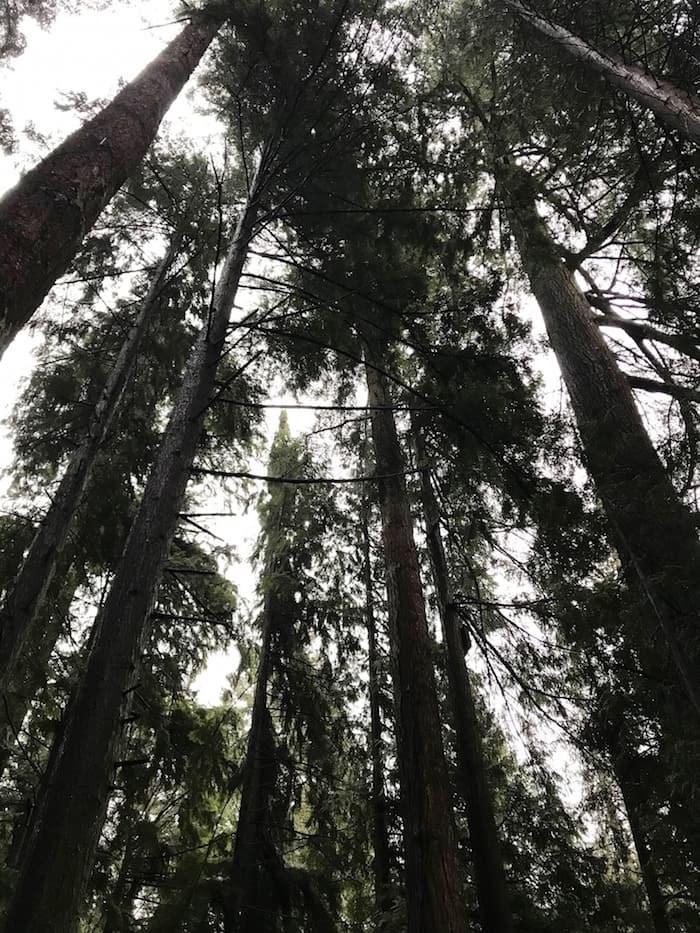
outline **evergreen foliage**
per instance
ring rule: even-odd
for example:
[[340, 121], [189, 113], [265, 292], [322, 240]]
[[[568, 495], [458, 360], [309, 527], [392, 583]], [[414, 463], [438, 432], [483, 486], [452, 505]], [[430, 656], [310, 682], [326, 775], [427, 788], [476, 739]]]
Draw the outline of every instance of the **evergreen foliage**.
[[[42, 289], [68, 268], [30, 324], [40, 343], [6, 428], [14, 449], [0, 521], [0, 900], [2, 933], [468, 933], [693, 933], [700, 928], [700, 544], [697, 539], [700, 372], [697, 241], [698, 10], [686, 0], [591, 2], [446, 0], [394, 4], [363, 0], [222, 1], [173, 11], [186, 25], [187, 67], [160, 56], [149, 68], [149, 134], [211, 40], [192, 98], [220, 129], [221, 149], [213, 153], [170, 131], [111, 180], [70, 234], [77, 254], [44, 263]], [[73, 136], [11, 193], [12, 210], [26, 220], [49, 188], [31, 181], [69, 152], [81, 180], [50, 195], [82, 217], [85, 180], [104, 168], [99, 139], [77, 152]], [[23, 15], [48, 27], [62, 4], [5, 3], [0, 9], [0, 58], [21, 53]], [[37, 263], [65, 228], [46, 211], [36, 249], [7, 233], [8, 255]], [[115, 131], [136, 81], [95, 117]], [[61, 504], [65, 510], [37, 571], [37, 547]], [[123, 374], [104, 425], [99, 419], [116, 370]], [[11, 263], [0, 268], [0, 293], [13, 296]], [[64, 490], [73, 469], [85, 479], [71, 499]], [[8, 637], [13, 661], [2, 667]]]

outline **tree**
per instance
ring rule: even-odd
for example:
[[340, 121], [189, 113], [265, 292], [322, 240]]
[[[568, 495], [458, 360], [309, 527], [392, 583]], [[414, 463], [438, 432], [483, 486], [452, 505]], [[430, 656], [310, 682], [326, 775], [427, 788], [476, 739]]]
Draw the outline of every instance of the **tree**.
[[109, 105], [64, 141], [0, 200], [0, 355], [31, 317], [59, 276], [66, 271], [82, 240], [121, 185], [138, 166], [155, 137], [163, 116], [180, 91], [225, 20], [226, 12], [221, 6], [194, 15], [182, 31], [150, 65], [118, 94]]
[[[194, 346], [173, 411], [108, 596], [96, 621], [86, 669], [70, 702], [55, 749], [21, 863], [18, 883], [5, 919], [5, 929], [66, 930], [76, 929], [82, 894], [89, 875], [108, 800], [130, 674], [133, 670], [172, 540], [214, 385], [217, 366], [225, 344], [228, 322], [261, 203], [270, 150], [262, 153], [261, 165], [238, 222], [212, 302], [212, 312]], [[64, 858], [47, 840], [60, 840], [67, 850]], [[42, 878], [41, 890], [36, 888], [36, 878]]]
[[368, 351], [367, 367], [368, 403], [373, 409], [372, 430], [375, 463], [379, 481], [379, 498], [382, 521], [386, 582], [389, 604], [392, 660], [406, 864], [406, 889], [409, 932], [437, 929], [461, 932], [465, 924], [456, 855], [457, 850], [450, 791], [442, 743], [437, 697], [425, 608], [404, 477], [404, 464], [391, 409], [392, 401], [386, 384], [382, 354], [374, 348]]
[[573, 276], [560, 259], [544, 223], [537, 213], [529, 177], [519, 168], [507, 165], [499, 174], [509, 203], [509, 216], [528, 278], [540, 307], [572, 401], [588, 464], [601, 496], [621, 560], [650, 617], [661, 630], [681, 685], [699, 715], [700, 699], [697, 689], [697, 642], [695, 612], [700, 599], [695, 582], [700, 564], [700, 548], [693, 520], [677, 496], [647, 434], [628, 385], [591, 317], [590, 309]]
[[415, 415], [412, 419], [412, 435], [420, 471], [422, 507], [433, 579], [439, 603], [451, 708], [455, 724], [459, 790], [466, 804], [477, 892], [484, 933], [506, 933], [514, 929], [499, 837], [482, 749], [482, 742], [465, 655], [465, 642], [469, 643], [468, 629], [460, 614], [459, 597], [450, 584], [449, 572], [441, 532], [439, 506], [432, 486], [424, 441]]
[[87, 437], [73, 454], [49, 508], [23, 562], [20, 570], [4, 598], [0, 611], [0, 694], [6, 696], [27, 644], [31, 639], [63, 549], [71, 530], [71, 526], [90, 478], [96, 457], [104, 442], [136, 361], [142, 337], [152, 318], [164, 283], [179, 247], [180, 234], [173, 236], [167, 252], [155, 271], [152, 283], [100, 396], [90, 420]]
[[520, 17], [542, 35], [552, 40], [578, 62], [600, 74], [612, 84], [653, 112], [660, 122], [696, 144], [700, 143], [700, 101], [692, 94], [664, 78], [660, 78], [637, 66], [628, 64], [613, 55], [602, 53], [568, 30], [516, 0], [504, 0], [504, 5]]
[[385, 788], [385, 767], [383, 757], [381, 691], [377, 626], [375, 607], [369, 525], [369, 510], [367, 498], [363, 498], [361, 520], [362, 548], [365, 597], [365, 610], [368, 645], [368, 687], [370, 714], [369, 738], [371, 761], [371, 832], [373, 851], [374, 897], [378, 920], [377, 928], [380, 932], [387, 927], [386, 915], [391, 905], [391, 856], [388, 829], [387, 798]]

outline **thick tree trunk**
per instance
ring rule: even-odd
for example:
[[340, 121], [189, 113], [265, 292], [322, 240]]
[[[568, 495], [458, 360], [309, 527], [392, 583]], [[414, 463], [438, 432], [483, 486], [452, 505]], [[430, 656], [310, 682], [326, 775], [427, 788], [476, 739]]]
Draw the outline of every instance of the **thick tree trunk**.
[[72, 933], [76, 929], [83, 890], [90, 872], [113, 780], [121, 719], [156, 594], [158, 582], [168, 554], [214, 385], [216, 372], [257, 212], [259, 185], [257, 180], [235, 233], [214, 296], [211, 313], [193, 349], [173, 411], [105, 604], [95, 621], [93, 641], [84, 673], [66, 712], [60, 742], [36, 810], [36, 816], [22, 860], [18, 882], [3, 927], [5, 933]]
[[431, 566], [440, 609], [448, 683], [449, 700], [454, 720], [459, 790], [466, 806], [477, 894], [484, 933], [510, 933], [514, 929], [499, 837], [483, 754], [483, 744], [464, 652], [461, 620], [450, 587], [448, 567], [441, 534], [439, 508], [431, 482], [423, 438], [416, 419], [412, 418], [413, 434], [421, 480], [422, 501]]
[[[36, 640], [34, 636], [48, 589], [54, 577], [57, 564], [68, 537], [101, 447], [107, 435], [136, 361], [141, 341], [153, 316], [165, 277], [179, 246], [180, 236], [176, 235], [157, 269], [152, 283], [117, 358], [90, 419], [87, 436], [73, 454], [17, 576], [7, 593], [0, 608], [0, 698], [12, 691], [15, 674], [29, 663], [28, 652]], [[0, 708], [0, 730], [5, 716]]]
[[0, 356], [23, 325], [29, 320], [59, 276], [67, 270], [83, 239], [114, 194], [139, 164], [154, 139], [164, 115], [181, 90], [224, 21], [223, 14], [199, 13], [150, 65], [119, 93], [107, 107], [64, 141], [0, 200]]
[[[397, 749], [401, 787], [406, 865], [406, 892], [409, 933], [464, 933], [466, 922], [458, 868], [457, 849], [449, 782], [442, 741], [441, 726], [432, 659], [432, 643], [428, 628], [411, 516], [403, 473], [405, 468], [392, 411], [390, 394], [385, 379], [373, 365], [367, 365], [366, 370], [370, 406], [379, 408], [372, 413], [372, 428], [377, 474], [387, 477], [379, 481], [379, 497], [382, 519], [396, 713]], [[378, 356], [370, 354], [369, 363], [376, 363]]]
[[613, 540], [629, 582], [645, 604], [645, 613], [661, 631], [678, 674], [679, 683], [691, 701], [696, 713], [700, 714], [699, 674], [700, 632], [700, 545], [692, 518], [675, 491], [648, 436], [627, 381], [592, 318], [591, 310], [573, 275], [560, 260], [550, 234], [537, 212], [531, 180], [525, 171], [507, 164], [499, 174], [508, 205], [508, 214], [526, 273], [539, 305], [570, 396], [585, 456], [607, 516]]
[[[372, 575], [368, 512], [366, 502], [363, 507], [361, 524], [364, 564], [365, 610], [368, 639], [368, 682], [370, 715], [370, 750], [372, 770], [372, 780], [370, 805], [371, 813], [371, 835], [374, 855], [373, 864], [375, 903], [379, 917], [385, 917], [391, 906], [390, 885], [391, 881], [389, 836], [384, 783], [384, 763], [382, 755], [382, 723], [380, 703], [380, 684], [378, 651]], [[379, 920], [377, 927], [378, 932], [386, 928], [386, 920]]]
[[636, 66], [626, 64], [616, 57], [601, 53], [568, 30], [538, 15], [518, 0], [503, 0], [504, 4], [543, 35], [553, 40], [570, 55], [587, 67], [602, 75], [612, 84], [653, 112], [664, 125], [679, 132], [683, 137], [700, 144], [700, 99], [677, 87], [667, 80], [658, 78]]

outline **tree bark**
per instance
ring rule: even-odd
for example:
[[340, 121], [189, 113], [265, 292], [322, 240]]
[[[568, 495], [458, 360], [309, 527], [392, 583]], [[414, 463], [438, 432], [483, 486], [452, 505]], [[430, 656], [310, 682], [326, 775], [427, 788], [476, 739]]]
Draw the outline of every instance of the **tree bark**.
[[465, 803], [471, 843], [476, 889], [484, 933], [510, 933], [514, 929], [499, 837], [483, 753], [483, 743], [463, 647], [462, 624], [450, 585], [448, 567], [440, 527], [440, 512], [431, 482], [423, 437], [416, 418], [412, 417], [413, 436], [420, 473], [422, 501], [430, 561], [440, 609], [448, 683], [449, 700], [454, 719], [459, 791]]
[[503, 0], [504, 4], [543, 35], [553, 40], [570, 55], [585, 66], [602, 75], [612, 84], [653, 112], [664, 125], [679, 132], [682, 136], [696, 144], [700, 143], [700, 99], [665, 79], [659, 78], [636, 66], [627, 64], [618, 58], [600, 52], [565, 28], [543, 18], [517, 0]]
[[155, 137], [164, 115], [181, 90], [224, 21], [223, 12], [197, 15], [152, 63], [116, 95], [107, 107], [64, 141], [0, 200], [0, 357], [18, 331], [31, 317], [55, 282], [68, 268], [84, 237], [112, 197], [139, 164]]
[[[275, 788], [277, 772], [277, 757], [272, 723], [267, 702], [268, 685], [272, 669], [272, 633], [277, 619], [274, 592], [274, 575], [281, 570], [274, 549], [268, 547], [264, 579], [272, 586], [265, 595], [261, 623], [261, 645], [244, 769], [244, 774], [232, 862], [232, 877], [234, 888], [233, 929], [241, 933], [251, 933], [268, 926], [260, 920], [271, 907], [265, 900], [265, 888], [269, 886], [275, 863], [282, 867], [281, 860], [270, 839], [268, 831], [270, 800]], [[278, 524], [283, 516], [277, 514]]]
[[223, 349], [230, 316], [258, 210], [260, 169], [229, 249], [213, 299], [211, 312], [190, 356], [179, 393], [107, 599], [94, 624], [93, 639], [84, 674], [67, 709], [59, 745], [36, 810], [36, 816], [21, 863], [18, 881], [4, 923], [4, 933], [74, 933], [77, 927], [83, 890], [90, 873], [113, 779], [122, 717], [141, 647], [148, 630], [147, 624], [174, 532], [214, 385], [217, 365]]
[[655, 933], [671, 933], [666, 907], [666, 902], [659, 881], [644, 823], [642, 808], [643, 791], [639, 784], [639, 771], [626, 753], [621, 749], [611, 749], [616, 780], [621, 791], [635, 848], [639, 862], [643, 881], [646, 892]]
[[69, 548], [63, 550], [52, 587], [49, 591], [45, 606], [40, 613], [38, 623], [30, 639], [23, 661], [19, 666], [10, 688], [0, 699], [0, 778], [4, 775], [19, 734], [32, 702], [39, 691], [46, 685], [50, 659], [55, 645], [66, 626], [66, 622], [77, 585], [76, 575], [71, 572], [73, 557]]
[[[7, 592], [0, 608], [0, 698], [7, 696], [12, 689], [16, 673], [30, 662], [27, 645], [31, 646], [48, 590], [99, 453], [112, 423], [137, 359], [140, 344], [154, 313], [164, 280], [179, 247], [180, 234], [175, 234], [165, 256], [157, 268], [153, 281], [123, 345], [91, 416], [86, 437], [73, 454], [17, 576]], [[0, 708], [0, 730], [5, 717]]]
[[432, 661], [432, 644], [428, 628], [411, 516], [403, 474], [405, 467], [394, 420], [388, 386], [376, 366], [378, 356], [370, 351], [366, 368], [369, 405], [377, 408], [372, 413], [372, 430], [377, 474], [386, 477], [378, 482], [385, 559], [396, 714], [397, 745], [404, 828], [408, 933], [464, 933], [466, 922], [458, 869], [457, 847], [449, 783], [443, 747], [438, 701]]
[[[285, 864], [277, 843], [272, 809], [279, 776], [279, 753], [268, 703], [268, 687], [273, 674], [284, 663], [279, 653], [295, 626], [289, 614], [290, 583], [294, 578], [288, 532], [294, 521], [293, 505], [299, 489], [289, 486], [273, 487], [270, 509], [263, 530], [265, 537], [265, 563], [262, 579], [264, 598], [261, 619], [261, 646], [245, 763], [231, 874], [234, 887], [232, 929], [239, 933], [264, 933], [278, 929], [280, 915], [290, 912], [285, 905], [290, 887], [298, 888], [295, 879], [305, 882], [298, 891], [311, 897], [313, 886], [303, 871], [298, 875]], [[287, 470], [289, 436], [286, 414], [280, 417], [280, 426], [272, 446], [268, 472], [273, 476]]]
[[617, 549], [628, 581], [645, 606], [645, 614], [661, 631], [680, 682], [696, 713], [700, 715], [698, 644], [700, 637], [700, 545], [691, 515], [680, 500], [647, 434], [627, 380], [591, 317], [591, 310], [572, 273], [560, 259], [550, 233], [538, 214], [532, 182], [525, 171], [509, 163], [499, 170], [499, 179], [507, 195], [509, 219], [532, 290], [538, 302], [569, 393], [586, 460], [606, 513], [613, 542]]
[[240, 933], [252, 933], [273, 926], [260, 919], [273, 909], [270, 900], [270, 880], [275, 874], [275, 867], [282, 868], [282, 861], [269, 836], [270, 800], [275, 788], [277, 772], [277, 753], [272, 723], [267, 703], [267, 691], [271, 668], [271, 641], [273, 618], [270, 600], [266, 598], [263, 614], [262, 642], [246, 756], [232, 867], [232, 881], [235, 889], [233, 919], [233, 928]]
[[[364, 565], [365, 611], [368, 640], [368, 662], [370, 722], [370, 749], [372, 772], [371, 801], [371, 833], [374, 856], [373, 865], [375, 902], [378, 917], [385, 918], [391, 906], [391, 892], [390, 852], [384, 781], [384, 763], [382, 755], [382, 724], [380, 698], [379, 664], [373, 587], [369, 530], [368, 506], [365, 500], [362, 511], [361, 525]], [[386, 919], [379, 919], [377, 926], [379, 933], [386, 928]]]

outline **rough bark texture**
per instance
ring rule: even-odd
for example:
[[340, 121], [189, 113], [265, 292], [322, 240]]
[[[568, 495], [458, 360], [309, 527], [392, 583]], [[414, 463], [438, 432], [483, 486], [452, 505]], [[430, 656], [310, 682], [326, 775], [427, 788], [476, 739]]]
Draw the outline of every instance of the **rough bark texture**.
[[[12, 691], [16, 673], [31, 661], [27, 654], [34, 642], [33, 638], [49, 586], [53, 580], [57, 564], [68, 537], [101, 447], [107, 435], [136, 361], [140, 344], [155, 310], [163, 282], [178, 247], [179, 237], [176, 237], [158, 267], [151, 285], [117, 358], [90, 419], [87, 436], [73, 454], [17, 576], [6, 595], [0, 608], [0, 698]], [[0, 709], [0, 729], [5, 715]]]
[[196, 66], [223, 22], [223, 16], [200, 14], [169, 44], [165, 50], [119, 93], [107, 107], [64, 141], [0, 200], [0, 356], [20, 329], [30, 318], [59, 276], [66, 271], [82, 240], [108, 202], [141, 161], [154, 139], [163, 117]]
[[[410, 511], [402, 473], [405, 468], [392, 411], [390, 394], [385, 379], [372, 365], [367, 365], [367, 378], [370, 406], [384, 409], [372, 412], [372, 430], [377, 474], [391, 477], [379, 481], [379, 497], [382, 519], [397, 726], [397, 746], [400, 774], [406, 869], [406, 893], [409, 933], [464, 933], [466, 923], [458, 869], [456, 839], [432, 659], [432, 646], [428, 628]], [[369, 360], [376, 363], [377, 355], [372, 353]]]
[[681, 502], [647, 434], [626, 379], [591, 317], [591, 309], [573, 276], [558, 256], [550, 234], [537, 212], [529, 175], [511, 164], [503, 168], [499, 175], [509, 203], [509, 217], [524, 267], [541, 310], [570, 397], [587, 464], [601, 498], [625, 574], [645, 605], [644, 614], [661, 630], [681, 686], [700, 715], [699, 677], [700, 635], [700, 545], [691, 515]]
[[156, 595], [157, 587], [170, 547], [213, 388], [218, 363], [254, 223], [257, 206], [256, 184], [237, 228], [214, 297], [209, 321], [205, 324], [188, 361], [182, 385], [110, 591], [94, 625], [92, 642], [85, 671], [65, 714], [60, 740], [54, 752], [20, 868], [19, 880], [2, 927], [5, 933], [72, 933], [76, 930], [84, 886], [90, 873], [112, 783], [123, 711]]
[[504, 4], [545, 36], [553, 40], [575, 59], [603, 76], [612, 84], [653, 112], [662, 123], [695, 143], [700, 143], [700, 99], [664, 79], [660, 79], [636, 66], [626, 64], [618, 58], [600, 52], [566, 29], [539, 16], [517, 0], [504, 0]]
[[[382, 726], [380, 700], [379, 664], [371, 562], [368, 510], [365, 504], [362, 516], [362, 535], [364, 564], [365, 610], [368, 640], [368, 678], [370, 717], [370, 749], [372, 769], [371, 806], [371, 835], [374, 855], [373, 864], [375, 903], [379, 917], [385, 917], [391, 906], [390, 885], [391, 881], [388, 824], [384, 783], [384, 762], [382, 756]], [[385, 920], [379, 919], [376, 930], [381, 931], [387, 926]]]
[[413, 434], [421, 480], [421, 489], [429, 555], [440, 609], [448, 683], [449, 702], [453, 713], [456, 744], [458, 787], [466, 806], [477, 895], [484, 933], [510, 933], [514, 929], [497, 827], [483, 754], [482, 739], [463, 647], [461, 620], [451, 592], [448, 567], [441, 534], [439, 508], [431, 483], [424, 443], [420, 430], [413, 417]]

